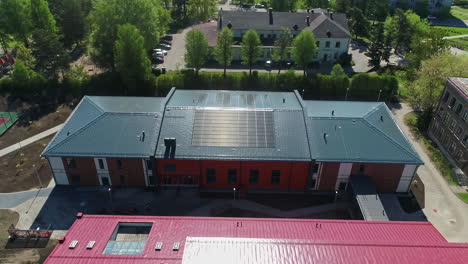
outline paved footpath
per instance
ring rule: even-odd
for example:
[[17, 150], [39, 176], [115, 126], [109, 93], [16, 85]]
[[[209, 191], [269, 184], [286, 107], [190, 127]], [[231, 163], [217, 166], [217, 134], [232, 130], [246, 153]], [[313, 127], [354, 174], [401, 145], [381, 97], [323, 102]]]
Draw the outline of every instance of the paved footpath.
[[450, 39], [463, 38], [468, 37], [468, 34], [464, 34], [466, 35], [461, 35], [453, 36], [443, 37], [443, 39]]
[[400, 109], [391, 109], [395, 115], [395, 119], [402, 130], [407, 136], [425, 164], [419, 167], [417, 172], [424, 186], [424, 206], [423, 211], [427, 218], [443, 235], [449, 242], [468, 242], [468, 205], [459, 199], [451, 190], [449, 186], [443, 177], [436, 168], [424, 150], [423, 146], [412, 136], [409, 129], [404, 122], [404, 116], [412, 111], [411, 107], [406, 104], [402, 104]]
[[51, 135], [55, 133], [60, 130], [63, 126], [63, 124], [61, 124], [57, 126], [47, 130], [29, 138], [1, 150], [0, 151], [0, 157], [1, 157], [19, 149], [39, 140], [43, 138]]

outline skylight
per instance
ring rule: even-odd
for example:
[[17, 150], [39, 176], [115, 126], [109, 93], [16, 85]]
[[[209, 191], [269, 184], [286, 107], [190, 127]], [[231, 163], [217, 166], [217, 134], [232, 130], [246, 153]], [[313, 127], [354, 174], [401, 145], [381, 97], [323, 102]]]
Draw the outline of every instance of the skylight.
[[152, 223], [119, 223], [115, 229], [102, 254], [119, 255], [140, 255], [142, 254], [148, 238], [148, 236], [152, 227]]

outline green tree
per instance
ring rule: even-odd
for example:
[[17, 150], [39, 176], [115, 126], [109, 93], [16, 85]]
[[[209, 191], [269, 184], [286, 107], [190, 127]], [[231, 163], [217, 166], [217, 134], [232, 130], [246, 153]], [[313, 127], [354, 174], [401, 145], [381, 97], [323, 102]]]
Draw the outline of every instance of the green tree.
[[22, 44], [17, 45], [16, 59], [22, 61], [23, 64], [27, 67], [32, 69], [35, 67], [36, 61], [35, 57], [34, 57], [31, 49], [27, 48]]
[[205, 36], [200, 30], [192, 29], [187, 33], [186, 38], [186, 60], [188, 65], [192, 66], [196, 70], [196, 74], [198, 75], [199, 69], [205, 65], [208, 55], [209, 51], [208, 42]]
[[49, 9], [47, 1], [43, 0], [31, 0], [31, 18], [34, 24], [34, 28], [36, 29], [40, 29], [48, 31], [53, 33], [57, 33], [58, 31], [55, 20]]
[[249, 66], [249, 74], [250, 76], [252, 70], [252, 66], [258, 59], [258, 58], [262, 53], [261, 41], [260, 41], [259, 37], [256, 32], [257, 31], [252, 30], [248, 30], [244, 35], [242, 40], [241, 47], [241, 52], [242, 64]]
[[303, 7], [308, 8], [328, 8], [329, 6], [329, 1], [327, 0], [303, 0], [303, 4], [302, 2]]
[[368, 18], [374, 20], [380, 21], [383, 22], [387, 17], [389, 13], [389, 6], [387, 1], [375, 0], [369, 0], [368, 7]]
[[361, 9], [357, 8], [353, 8], [352, 7], [351, 12], [352, 15], [349, 23], [350, 23], [351, 30], [355, 37], [359, 36], [363, 37], [367, 37], [368, 36], [369, 28], [369, 23], [365, 17]]
[[36, 69], [45, 77], [51, 79], [58, 79], [59, 72], [68, 69], [70, 61], [70, 56], [66, 51], [63, 45], [59, 40], [58, 35], [54, 33], [47, 30], [41, 29], [37, 29], [32, 32], [32, 42], [31, 46], [32, 52], [36, 60]]
[[421, 66], [421, 62], [428, 59], [433, 56], [437, 56], [448, 51], [449, 46], [446, 40], [442, 39], [445, 35], [443, 31], [431, 27], [430, 31], [424, 34], [416, 34], [412, 40], [410, 52], [407, 57], [410, 61], [410, 66], [408, 70], [410, 74]]
[[414, 12], [420, 16], [420, 17], [425, 18], [429, 15], [429, 0], [418, 0], [415, 5]]
[[385, 35], [384, 39], [384, 43], [382, 53], [382, 57], [380, 58], [386, 62], [387, 62], [387, 66], [390, 61], [392, 46], [392, 37], [389, 35]]
[[372, 33], [371, 40], [372, 41], [367, 52], [364, 54], [370, 58], [368, 64], [373, 67], [375, 68], [379, 68], [383, 53], [384, 47], [384, 28], [383, 24], [379, 23], [374, 29]]
[[32, 29], [31, 14], [31, 9], [30, 0], [0, 0], [0, 28], [5, 34], [9, 34], [13, 36], [17, 39], [21, 41], [28, 47], [28, 40]]
[[296, 7], [297, 0], [270, 0], [270, 5], [273, 10], [278, 11], [291, 11], [295, 10], [295, 5]]
[[286, 28], [283, 28], [281, 34], [280, 34], [278, 39], [275, 41], [274, 48], [272, 56], [275, 61], [279, 63], [278, 75], [281, 71], [282, 65], [288, 57], [288, 53], [291, 45], [291, 33], [290, 29]]
[[332, 68], [330, 75], [331, 77], [336, 79], [341, 78], [347, 77], [347, 76], [340, 64], [335, 64]]
[[13, 86], [15, 89], [11, 94], [19, 95], [23, 95], [28, 96], [40, 94], [42, 90], [44, 79], [38, 74], [24, 64], [21, 60], [17, 60], [11, 78]]
[[64, 43], [67, 47], [71, 47], [74, 44], [84, 39], [86, 35], [86, 12], [83, 5], [81, 4], [82, 0], [63, 0], [64, 6], [62, 13], [62, 30], [64, 37]]
[[410, 87], [408, 99], [411, 105], [415, 110], [419, 110], [423, 112], [422, 115], [424, 120], [421, 127], [428, 127], [431, 117], [439, 101], [438, 99], [443, 91], [446, 81], [448, 77], [464, 77], [468, 76], [468, 67], [459, 67], [462, 65], [468, 65], [468, 56], [464, 55], [460, 56], [456, 56], [445, 53], [431, 58], [422, 62], [421, 67], [416, 73], [416, 78]]
[[90, 15], [93, 31], [91, 37], [92, 50], [91, 54], [95, 62], [102, 67], [113, 69], [114, 65], [114, 45], [117, 38], [117, 26], [128, 23], [134, 25], [140, 32], [144, 39], [144, 49], [149, 50], [155, 46], [159, 40], [159, 36], [166, 32], [170, 19], [169, 12], [160, 6], [160, 1], [152, 0], [97, 0], [93, 2], [93, 9]]
[[317, 50], [316, 41], [313, 33], [307, 30], [304, 30], [293, 40], [292, 57], [295, 63], [301, 67], [302, 67], [304, 76], [305, 76], [307, 67], [313, 60], [316, 56]]
[[114, 48], [115, 58], [115, 69], [119, 74], [126, 88], [125, 93], [126, 95], [130, 91], [134, 93], [136, 90], [137, 86], [143, 82], [148, 80], [151, 72], [151, 63], [146, 53], [144, 45], [144, 39], [137, 28], [130, 24], [123, 24], [125, 25], [118, 26], [117, 37]]
[[3, 29], [0, 28], [0, 46], [5, 54], [8, 54], [8, 45], [9, 43], [12, 39], [10, 35], [5, 33], [3, 30]]
[[334, 11], [338, 13], [348, 13], [349, 10], [351, 6], [350, 0], [335, 0], [334, 5]]
[[188, 13], [193, 20], [200, 21], [204, 21], [211, 17], [216, 11], [217, 9], [217, 1], [215, 0], [188, 0], [188, 4], [187, 9], [188, 9]]
[[395, 6], [395, 9], [408, 10], [409, 8], [409, 1], [407, 0], [398, 0]]
[[226, 77], [226, 70], [227, 66], [230, 66], [232, 61], [232, 55], [233, 35], [232, 31], [228, 28], [224, 27], [220, 33], [218, 34], [217, 41], [217, 45], [214, 50], [214, 52], [215, 58], [217, 62], [224, 66], [224, 77]]

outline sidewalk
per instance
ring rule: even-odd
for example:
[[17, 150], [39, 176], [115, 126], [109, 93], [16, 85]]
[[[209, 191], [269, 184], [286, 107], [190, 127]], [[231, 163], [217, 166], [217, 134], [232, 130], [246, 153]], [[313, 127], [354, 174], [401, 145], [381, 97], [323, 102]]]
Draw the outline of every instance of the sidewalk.
[[60, 130], [63, 126], [63, 123], [59, 125], [54, 127], [38, 134], [22, 141], [12, 145], [8, 147], [1, 150], [0, 151], [0, 157], [1, 157], [19, 149], [28, 145], [43, 138], [53, 134]]
[[464, 34], [466, 35], [461, 35], [453, 36], [443, 37], [443, 39], [450, 39], [463, 38], [468, 37], [468, 34]]

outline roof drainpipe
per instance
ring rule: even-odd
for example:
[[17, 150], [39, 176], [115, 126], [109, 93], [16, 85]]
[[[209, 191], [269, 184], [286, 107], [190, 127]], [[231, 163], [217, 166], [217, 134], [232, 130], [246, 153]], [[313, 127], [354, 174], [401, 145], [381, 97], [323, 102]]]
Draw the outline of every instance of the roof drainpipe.
[[272, 25], [273, 25], [273, 9], [271, 8], [270, 7], [268, 11], [269, 13], [269, 24]]

